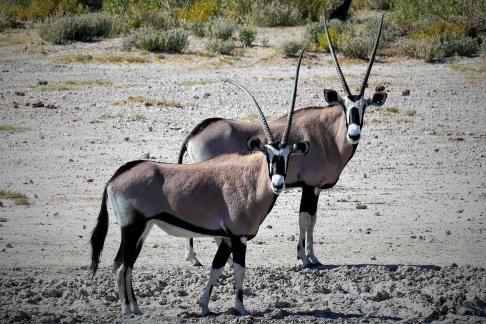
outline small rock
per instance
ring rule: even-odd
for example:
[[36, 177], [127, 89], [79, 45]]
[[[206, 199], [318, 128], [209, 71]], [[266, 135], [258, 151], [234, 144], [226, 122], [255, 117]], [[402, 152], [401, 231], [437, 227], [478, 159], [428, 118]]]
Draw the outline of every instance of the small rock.
[[43, 293], [44, 296], [50, 298], [58, 298], [62, 297], [62, 292], [54, 288], [50, 288], [52, 289], [49, 289]]
[[377, 260], [376, 256], [372, 256], [371, 259], [372, 261], [376, 261]]
[[84, 176], [84, 180], [89, 183], [92, 183], [94, 180], [92, 177], [88, 176]]
[[409, 96], [410, 94], [410, 89], [406, 89], [402, 91], [402, 96]]
[[15, 94], [15, 95], [20, 96], [25, 96], [25, 93], [20, 91], [16, 91]]
[[7, 243], [6, 246], [6, 248], [13, 248], [12, 244], [11, 243]]
[[385, 91], [385, 85], [379, 84], [381, 85], [377, 85], [375, 88], [375, 91]]
[[451, 266], [453, 268], [457, 268], [458, 266], [456, 263], [452, 263]]
[[46, 107], [48, 109], [57, 109], [58, 107], [56, 105], [52, 104], [47, 104]]
[[363, 176], [363, 178], [367, 178], [368, 177], [366, 173], [364, 173]]
[[148, 106], [153, 106], [153, 103], [149, 101], [145, 101], [143, 104], [145, 105], [143, 106], [150, 107]]
[[450, 230], [446, 230], [445, 234], [447, 235], [451, 235], [451, 231]]
[[388, 292], [383, 290], [378, 290], [380, 291], [375, 292], [375, 294], [369, 298], [375, 301], [380, 302], [391, 298], [391, 297]]
[[142, 156], [143, 159], [150, 159], [150, 152], [145, 152], [147, 153], [143, 153]]
[[37, 108], [44, 107], [44, 103], [40, 101], [38, 101], [33, 103], [32, 102], [32, 107]]
[[40, 197], [36, 194], [34, 194], [34, 198], [38, 198]]
[[434, 151], [435, 152], [439, 152], [439, 148], [435, 148]]
[[48, 81], [40, 80], [36, 83], [39, 85], [47, 85], [48, 83]]
[[415, 239], [418, 237], [415, 235], [411, 235], [410, 237], [411, 239]]
[[380, 211], [375, 211], [374, 215], [377, 216], [381, 216], [382, 215]]
[[211, 96], [212, 95], [208, 92], [207, 92], [203, 94], [203, 98], [207, 98]]
[[287, 240], [290, 241], [295, 241], [295, 237], [296, 236], [292, 235], [288, 237]]
[[8, 221], [7, 218], [1, 217], [0, 218], [0, 222], [7, 222]]
[[105, 300], [109, 302], [116, 302], [118, 298], [116, 296], [112, 295], [105, 295]]
[[75, 161], [71, 158], [69, 158], [68, 160], [69, 162], [73, 162]]
[[82, 225], [82, 229], [86, 229], [86, 225]]
[[272, 224], [271, 226], [270, 224], [265, 227], [268, 229], [272, 229]]
[[153, 127], [151, 126], [149, 126], [148, 129], [149, 132], [152, 132], [153, 131]]
[[356, 209], [367, 209], [368, 206], [364, 204], [359, 203], [356, 205]]
[[464, 209], [460, 209], [456, 211], [456, 212], [460, 214], [464, 212]]
[[158, 244], [154, 243], [152, 246], [152, 248], [158, 248]]
[[124, 137], [124, 141], [128, 142], [130, 139], [128, 136], [126, 137]]
[[0, 201], [0, 207], [4, 207], [3, 203], [4, 202]]

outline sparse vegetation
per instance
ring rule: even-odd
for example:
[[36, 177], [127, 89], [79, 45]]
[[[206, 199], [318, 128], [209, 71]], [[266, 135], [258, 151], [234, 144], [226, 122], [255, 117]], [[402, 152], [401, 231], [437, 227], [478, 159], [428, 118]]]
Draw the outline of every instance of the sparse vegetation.
[[164, 58], [162, 54], [156, 55], [130, 54], [124, 53], [115, 53], [111, 54], [101, 54], [97, 55], [83, 54], [77, 54], [58, 57], [55, 62], [59, 64], [82, 63], [141, 63], [156, 62]]
[[26, 195], [21, 193], [7, 190], [0, 190], [0, 199], [4, 199], [13, 200], [15, 205], [28, 205], [30, 204], [29, 199]]
[[288, 3], [276, 1], [272, 1], [271, 3], [260, 2], [256, 2], [250, 15], [250, 21], [259, 26], [271, 27], [280, 26], [292, 26], [297, 24], [301, 19], [301, 15], [297, 7], [292, 6]]
[[231, 39], [226, 40], [216, 39], [218, 38], [214, 38], [210, 39], [206, 42], [205, 47], [208, 51], [215, 53], [217, 53], [229, 55], [233, 55], [236, 48], [236, 46], [235, 41]]
[[121, 26], [118, 20], [112, 15], [104, 13], [91, 13], [78, 16], [55, 18], [48, 19], [41, 27], [39, 32], [41, 37], [47, 41], [56, 44], [64, 44], [70, 41], [88, 41], [118, 35], [121, 30]]
[[250, 121], [257, 120], [258, 118], [258, 114], [254, 113], [250, 113], [248, 114], [243, 116], [238, 119], [245, 121]]
[[141, 104], [147, 107], [155, 106], [162, 107], [170, 107], [181, 108], [183, 107], [181, 103], [177, 101], [173, 100], [157, 99], [153, 99], [143, 96], [129, 96], [126, 100], [114, 102], [113, 105], [127, 105], [131, 103], [137, 104]]
[[166, 31], [162, 31], [151, 28], [142, 28], [135, 31], [124, 40], [123, 47], [129, 50], [133, 48], [141, 49], [153, 52], [157, 52], [180, 53], [188, 46], [189, 42], [187, 33], [181, 29], [173, 29]]
[[281, 54], [285, 57], [295, 57], [304, 46], [301, 42], [290, 40], [292, 41], [287, 41], [282, 44], [280, 48], [280, 50]]
[[16, 126], [11, 125], [2, 123], [1, 125], [0, 123], [0, 132], [23, 132], [29, 130], [28, 128]]
[[387, 107], [383, 109], [383, 112], [385, 115], [396, 114], [400, 111], [399, 110], [397, 107]]
[[407, 117], [403, 117], [396, 120], [398, 121], [395, 122], [400, 123], [412, 123], [413, 121], [413, 119]]
[[414, 109], [408, 109], [404, 111], [404, 114], [407, 116], [414, 116], [416, 114], [416, 110]]
[[257, 34], [256, 30], [253, 29], [249, 27], [242, 27], [239, 32], [239, 39], [243, 46], [247, 47], [251, 47], [253, 42], [255, 41]]
[[224, 40], [228, 40], [232, 38], [235, 30], [235, 26], [233, 22], [225, 18], [220, 18], [213, 20], [208, 26], [208, 30], [207, 34], [210, 38]]
[[77, 90], [96, 87], [104, 87], [113, 85], [110, 81], [100, 80], [67, 80], [57, 83], [53, 83], [43, 84], [39, 86], [39, 89], [43, 91], [58, 90], [58, 91]]

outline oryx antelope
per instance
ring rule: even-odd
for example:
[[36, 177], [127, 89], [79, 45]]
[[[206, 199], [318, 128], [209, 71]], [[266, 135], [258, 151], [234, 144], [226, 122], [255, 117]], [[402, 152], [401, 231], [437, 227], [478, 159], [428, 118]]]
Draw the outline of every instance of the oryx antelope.
[[[144, 240], [154, 224], [171, 235], [183, 237], [210, 236], [222, 239], [212, 264], [208, 283], [200, 300], [203, 314], [209, 314], [208, 306], [212, 289], [230, 254], [233, 254], [236, 289], [235, 309], [241, 314], [247, 314], [243, 302], [243, 283], [245, 271], [246, 242], [256, 235], [260, 225], [271, 210], [278, 195], [285, 188], [285, 180], [289, 159], [291, 154], [304, 155], [309, 151], [309, 142], [301, 141], [288, 146], [294, 105], [289, 109], [284, 134], [280, 143], [276, 140], [256, 100], [246, 89], [232, 81], [253, 99], [256, 106], [267, 144], [263, 144], [258, 138], [248, 138], [246, 142], [251, 152], [246, 154], [228, 154], [195, 164], [181, 165], [161, 163], [150, 161], [132, 161], [119, 168], [105, 186], [98, 220], [91, 236], [93, 276], [97, 270], [108, 227], [107, 199], [111, 201], [116, 217], [121, 229], [121, 243], [113, 267], [118, 288], [123, 314], [141, 314], [132, 286], [132, 269], [142, 247]], [[296, 92], [295, 85], [293, 95], [295, 100]], [[299, 69], [301, 56], [298, 63], [297, 74]]]
[[[313, 243], [313, 232], [316, 221], [316, 212], [320, 190], [331, 188], [336, 184], [343, 169], [354, 154], [360, 139], [365, 110], [369, 106], [383, 106], [388, 95], [384, 92], [375, 92], [371, 98], [365, 96], [368, 80], [378, 47], [383, 26], [383, 16], [382, 16], [371, 56], [358, 95], [352, 94], [343, 75], [330, 38], [326, 21], [325, 30], [330, 50], [345, 97], [339, 96], [335, 90], [324, 89], [324, 98], [329, 105], [324, 107], [308, 107], [297, 110], [293, 117], [293, 131], [288, 142], [292, 143], [297, 139], [304, 139], [311, 143], [311, 152], [303, 158], [292, 160], [286, 179], [286, 187], [302, 187], [302, 194], [299, 216], [300, 231], [297, 249], [297, 258], [302, 260], [304, 267], [320, 264], [314, 252]], [[186, 151], [191, 162], [197, 162], [212, 158], [221, 154], [247, 151], [245, 144], [248, 138], [257, 137], [263, 140], [264, 136], [257, 123], [218, 118], [212, 118], [203, 121], [193, 129], [183, 143], [178, 157], [181, 164]], [[269, 123], [273, 134], [282, 134], [286, 126], [285, 115]], [[186, 259], [196, 265], [200, 264], [193, 249], [193, 239], [186, 241]]]

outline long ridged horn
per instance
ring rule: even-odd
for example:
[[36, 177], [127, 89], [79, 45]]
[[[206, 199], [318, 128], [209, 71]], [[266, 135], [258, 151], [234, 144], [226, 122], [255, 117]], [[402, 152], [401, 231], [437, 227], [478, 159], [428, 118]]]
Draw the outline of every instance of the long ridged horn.
[[334, 61], [337, 73], [346, 96], [351, 96], [351, 93], [345, 79], [341, 69], [334, 50], [329, 33], [327, 25], [327, 21], [325, 18], [324, 23], [324, 25], [328, 44], [329, 48], [330, 51]]
[[239, 84], [233, 81], [229, 80], [225, 80], [225, 82], [227, 82], [236, 86], [239, 88], [251, 97], [258, 111], [260, 121], [262, 125], [264, 131], [267, 138], [268, 144], [272, 144], [276, 142], [271, 132], [265, 117], [258, 103], [254, 97], [246, 88]]
[[282, 146], [284, 146], [287, 144], [292, 122], [293, 114], [295, 106], [297, 91], [298, 82], [299, 74], [301, 63], [305, 49], [306, 48], [302, 49], [302, 50], [300, 55], [298, 61], [295, 78], [294, 89], [291, 106], [288, 112], [287, 120], [287, 124], [286, 128], [282, 137]]
[[374, 46], [372, 54], [370, 58], [367, 70], [362, 82], [359, 95], [362, 96], [364, 95], [364, 92], [367, 86], [368, 79], [374, 62], [378, 47], [382, 31], [383, 24], [384, 18], [384, 13], [381, 18], [380, 26], [377, 37], [376, 37]]

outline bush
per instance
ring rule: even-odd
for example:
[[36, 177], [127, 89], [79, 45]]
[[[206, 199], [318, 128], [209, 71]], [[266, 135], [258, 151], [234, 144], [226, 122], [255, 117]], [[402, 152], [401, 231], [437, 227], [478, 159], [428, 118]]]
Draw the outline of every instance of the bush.
[[218, 9], [218, 0], [198, 0], [200, 1], [195, 1], [189, 6], [184, 6], [178, 10], [178, 18], [190, 22], [197, 22], [195, 21], [204, 22], [208, 22], [212, 17], [217, 15]]
[[212, 38], [214, 38], [222, 40], [226, 40], [231, 39], [235, 30], [235, 26], [234, 23], [229, 20], [225, 18], [219, 18], [214, 20], [213, 20], [208, 27], [208, 32], [207, 34]]
[[352, 36], [348, 34], [344, 34], [338, 41], [338, 47], [341, 53], [345, 56], [351, 58], [355, 58], [366, 59], [371, 52], [373, 46], [372, 39], [368, 37], [358, 36]]
[[252, 43], [255, 41], [257, 33], [255, 30], [249, 27], [242, 27], [239, 32], [239, 39], [243, 46], [247, 47], [251, 47]]
[[287, 41], [282, 44], [280, 48], [280, 52], [285, 56], [283, 57], [296, 57], [300, 50], [304, 48], [304, 46], [302, 43], [295, 41]]
[[7, 29], [11, 27], [11, 21], [8, 16], [7, 16], [3, 13], [0, 12], [0, 32], [2, 32]]
[[479, 44], [475, 39], [465, 36], [460, 36], [448, 33], [429, 38], [415, 39], [408, 39], [401, 42], [399, 47], [402, 54], [413, 58], [422, 59], [427, 62], [441, 61], [445, 58], [452, 56], [456, 54], [462, 56], [468, 56], [476, 54], [479, 52]]
[[392, 0], [367, 0], [368, 4], [369, 7], [373, 9], [386, 10], [387, 10], [391, 9], [392, 5]]
[[58, 19], [48, 19], [41, 27], [39, 32], [41, 37], [47, 41], [56, 44], [63, 44], [69, 41], [87, 41], [100, 38], [114, 36], [120, 33], [121, 27], [119, 21], [109, 14], [101, 13], [95, 13], [93, 14], [86, 14], [78, 16], [57, 18]]
[[224, 40], [215, 38], [212, 38], [207, 41], [205, 46], [207, 50], [211, 52], [229, 55], [233, 55], [235, 50], [236, 46], [235, 42], [231, 39]]
[[206, 23], [202, 22], [195, 22], [191, 24], [190, 23], [190, 28], [194, 35], [199, 36], [197, 37], [202, 37], [206, 36], [207, 30], [207, 28]]
[[25, 13], [27, 16], [26, 18], [34, 20], [39, 20], [47, 18], [53, 16], [74, 15], [78, 15], [86, 12], [86, 8], [75, 0], [32, 0]]
[[130, 49], [134, 47], [136, 48], [154, 52], [161, 52], [178, 53], [183, 51], [188, 45], [188, 37], [186, 32], [180, 29], [173, 29], [166, 31], [162, 31], [151, 28], [141, 28], [134, 32], [124, 40], [123, 45], [125, 49]]
[[[323, 22], [311, 22], [306, 25], [305, 38], [306, 47], [312, 50], [317, 51], [321, 51], [328, 52], [329, 48]], [[333, 25], [329, 25], [328, 29], [331, 40], [335, 48], [337, 47], [338, 39], [337, 32], [337, 28]]]
[[486, 54], [486, 40], [483, 39], [481, 44], [480, 47], [480, 52], [484, 54]]
[[254, 7], [250, 16], [250, 20], [255, 24], [259, 26], [271, 27], [278, 26], [293, 26], [297, 24], [301, 19], [301, 15], [296, 7], [292, 7], [284, 3], [280, 3], [275, 1], [268, 4], [261, 5], [259, 4]]

